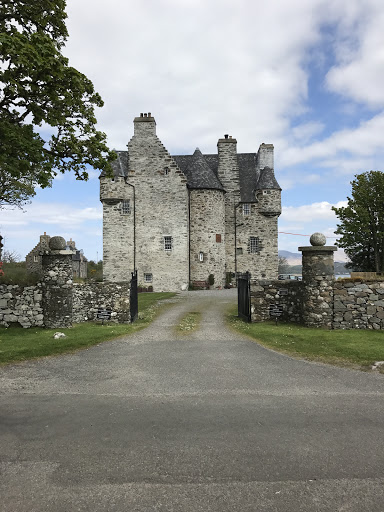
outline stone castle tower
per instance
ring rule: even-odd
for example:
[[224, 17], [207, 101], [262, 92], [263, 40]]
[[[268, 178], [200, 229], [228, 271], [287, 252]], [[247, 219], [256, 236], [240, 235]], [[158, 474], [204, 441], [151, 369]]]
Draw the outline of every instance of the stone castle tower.
[[239, 272], [249, 271], [255, 277], [272, 279], [277, 277], [278, 262], [277, 243], [277, 219], [281, 212], [281, 189], [274, 176], [273, 163], [273, 144], [261, 144], [258, 153], [237, 154], [235, 139], [226, 135], [218, 141], [218, 154], [203, 155], [198, 148], [192, 155], [170, 155], [157, 136], [155, 119], [148, 113], [134, 119], [134, 134], [128, 145], [128, 151], [117, 151], [118, 157], [113, 165], [114, 177], [100, 176], [100, 198], [103, 204], [103, 265], [104, 279], [108, 281], [128, 281], [134, 269], [138, 269], [138, 279], [140, 284], [153, 286], [154, 291], [175, 291], [187, 288], [189, 284], [202, 287], [212, 273], [215, 287], [222, 287]]

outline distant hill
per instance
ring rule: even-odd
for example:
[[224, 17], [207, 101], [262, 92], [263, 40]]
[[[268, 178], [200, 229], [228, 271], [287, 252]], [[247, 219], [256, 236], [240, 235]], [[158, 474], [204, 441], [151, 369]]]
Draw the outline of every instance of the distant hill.
[[[301, 274], [302, 270], [302, 257], [301, 253], [293, 253], [289, 251], [279, 250], [278, 252], [279, 256], [285, 257], [287, 259], [288, 265], [287, 273], [296, 274]], [[335, 274], [349, 274], [350, 270], [345, 267], [345, 262], [341, 262], [335, 261]]]

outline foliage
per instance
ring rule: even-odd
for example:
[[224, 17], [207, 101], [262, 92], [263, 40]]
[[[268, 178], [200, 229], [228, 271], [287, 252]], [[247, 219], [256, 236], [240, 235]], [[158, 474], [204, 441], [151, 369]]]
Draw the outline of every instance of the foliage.
[[384, 173], [377, 171], [370, 171], [355, 176], [356, 179], [351, 182], [352, 188], [352, 198], [347, 197], [348, 203], [347, 207], [333, 208], [340, 221], [336, 231], [341, 237], [337, 242], [338, 246], [344, 248], [351, 261], [346, 266], [356, 271], [375, 272], [384, 272]]
[[279, 255], [278, 258], [278, 274], [285, 274], [289, 273], [289, 266], [287, 258], [283, 256]]
[[39, 275], [34, 273], [28, 273], [26, 269], [26, 265], [25, 261], [21, 262], [15, 262], [3, 263], [3, 268], [4, 275], [0, 276], [0, 284], [10, 284], [24, 286], [28, 286], [35, 285], [39, 280]]
[[103, 279], [103, 263], [101, 259], [98, 263], [94, 262], [96, 261], [90, 260], [87, 265], [87, 278], [94, 281], [101, 282]]
[[88, 177], [86, 166], [110, 171], [110, 163], [116, 155], [106, 147], [106, 135], [96, 129], [95, 107], [103, 107], [103, 101], [88, 78], [71, 66], [61, 52], [67, 39], [65, 0], [40, 0], [36, 2], [26, 2], [22, 0], [3, 0], [0, 7], [0, 109], [0, 205], [8, 204], [20, 206], [34, 193], [37, 185], [43, 188], [50, 186], [54, 176], [59, 172], [73, 171], [78, 179], [85, 181]]
[[298, 325], [283, 323], [277, 325], [273, 322], [247, 323], [237, 318], [237, 308], [231, 310], [227, 317], [230, 324], [234, 329], [253, 338], [262, 345], [280, 352], [310, 360], [323, 362], [340, 366], [348, 366], [366, 369], [375, 362], [384, 360], [384, 354], [383, 333], [375, 330], [329, 330], [310, 328]]
[[25, 329], [20, 327], [0, 328], [0, 365], [12, 362], [75, 351], [93, 345], [122, 336], [129, 335], [148, 326], [155, 316], [161, 310], [159, 301], [173, 297], [174, 293], [156, 293], [152, 294], [144, 294], [144, 301], [139, 294], [139, 309], [142, 318], [131, 324], [102, 324], [92, 322], [76, 324], [71, 328], [59, 330], [65, 334], [67, 338], [53, 339], [53, 335], [58, 329], [31, 328]]

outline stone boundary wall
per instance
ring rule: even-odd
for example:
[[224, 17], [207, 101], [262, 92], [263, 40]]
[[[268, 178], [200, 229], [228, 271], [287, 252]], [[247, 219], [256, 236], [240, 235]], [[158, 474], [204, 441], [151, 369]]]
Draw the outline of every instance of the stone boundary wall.
[[[332, 288], [333, 292], [326, 297], [322, 297], [322, 301], [327, 303], [327, 311], [322, 325], [317, 325], [320, 327], [329, 328], [329, 316], [331, 317], [331, 329], [373, 329], [377, 330], [384, 329], [384, 281], [363, 281], [355, 282], [347, 280], [339, 280], [333, 282]], [[302, 281], [277, 281], [261, 280], [251, 282], [251, 322], [260, 322], [273, 319], [270, 315], [271, 305], [276, 304], [280, 305], [282, 309], [282, 315], [278, 318], [285, 322], [294, 322], [300, 324], [309, 325], [304, 312], [306, 307], [305, 298], [305, 291], [306, 283]]]
[[73, 322], [77, 323], [96, 320], [97, 313], [99, 308], [108, 309], [112, 310], [111, 317], [111, 321], [117, 323], [130, 323], [130, 283], [113, 283], [107, 282], [105, 283], [75, 283], [73, 286]]
[[44, 320], [42, 300], [42, 288], [40, 282], [36, 285], [23, 287], [18, 285], [0, 285], [0, 325], [7, 327], [12, 323], [18, 323], [23, 327], [40, 327], [44, 325]]
[[262, 280], [251, 282], [250, 290], [251, 298], [251, 322], [259, 322], [271, 319], [270, 312], [270, 308], [274, 305], [278, 304], [282, 309], [282, 315], [278, 318], [285, 322], [291, 322], [302, 323], [302, 311], [303, 281]]
[[[63, 319], [66, 325], [87, 321], [95, 321], [98, 308], [111, 309], [111, 321], [117, 323], [130, 323], [130, 283], [77, 283], [69, 287], [67, 282], [66, 293], [70, 293], [72, 297], [72, 304], [71, 317]], [[41, 282], [34, 286], [0, 285], [0, 325], [7, 327], [14, 322], [25, 328], [34, 327], [45, 327], [47, 315], [43, 298], [43, 286]], [[52, 311], [48, 312], [50, 328], [51, 324]], [[65, 318], [68, 312], [64, 311]], [[56, 310], [56, 318], [58, 314]]]
[[384, 329], [384, 281], [368, 281], [354, 282], [339, 280], [334, 283], [333, 325], [333, 329]]

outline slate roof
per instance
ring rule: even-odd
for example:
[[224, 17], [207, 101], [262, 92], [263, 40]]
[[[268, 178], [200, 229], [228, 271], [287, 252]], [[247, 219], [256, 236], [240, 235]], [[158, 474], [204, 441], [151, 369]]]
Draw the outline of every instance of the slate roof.
[[223, 186], [215, 173], [209, 165], [206, 159], [198, 148], [197, 148], [192, 156], [187, 155], [171, 156], [175, 161], [186, 177], [187, 181], [188, 187], [192, 189], [211, 189], [224, 190]]
[[[114, 160], [111, 164], [113, 170], [113, 174], [115, 178], [120, 177], [124, 177], [128, 175], [128, 151], [121, 151], [113, 150], [117, 153], [118, 157], [115, 161]], [[105, 175], [105, 171], [101, 171], [100, 177], [104, 177]]]
[[[172, 157], [187, 179], [187, 186], [192, 189], [208, 189], [225, 190], [218, 177], [218, 154], [209, 154], [203, 155], [197, 147], [193, 155], [172, 155]], [[260, 171], [257, 166], [257, 153], [242, 153], [237, 154], [239, 169], [241, 202], [256, 202], [255, 195], [255, 190], [270, 189], [282, 190], [281, 189], [274, 175], [273, 169], [266, 167]], [[118, 158], [112, 164], [114, 177], [126, 177], [128, 174], [128, 151], [116, 151]], [[104, 170], [99, 177], [105, 176]]]
[[265, 167], [264, 169], [260, 171], [260, 177], [259, 179], [257, 188], [260, 189], [277, 189], [281, 190], [281, 188], [278, 183], [274, 175], [274, 173], [272, 169], [268, 167]]

